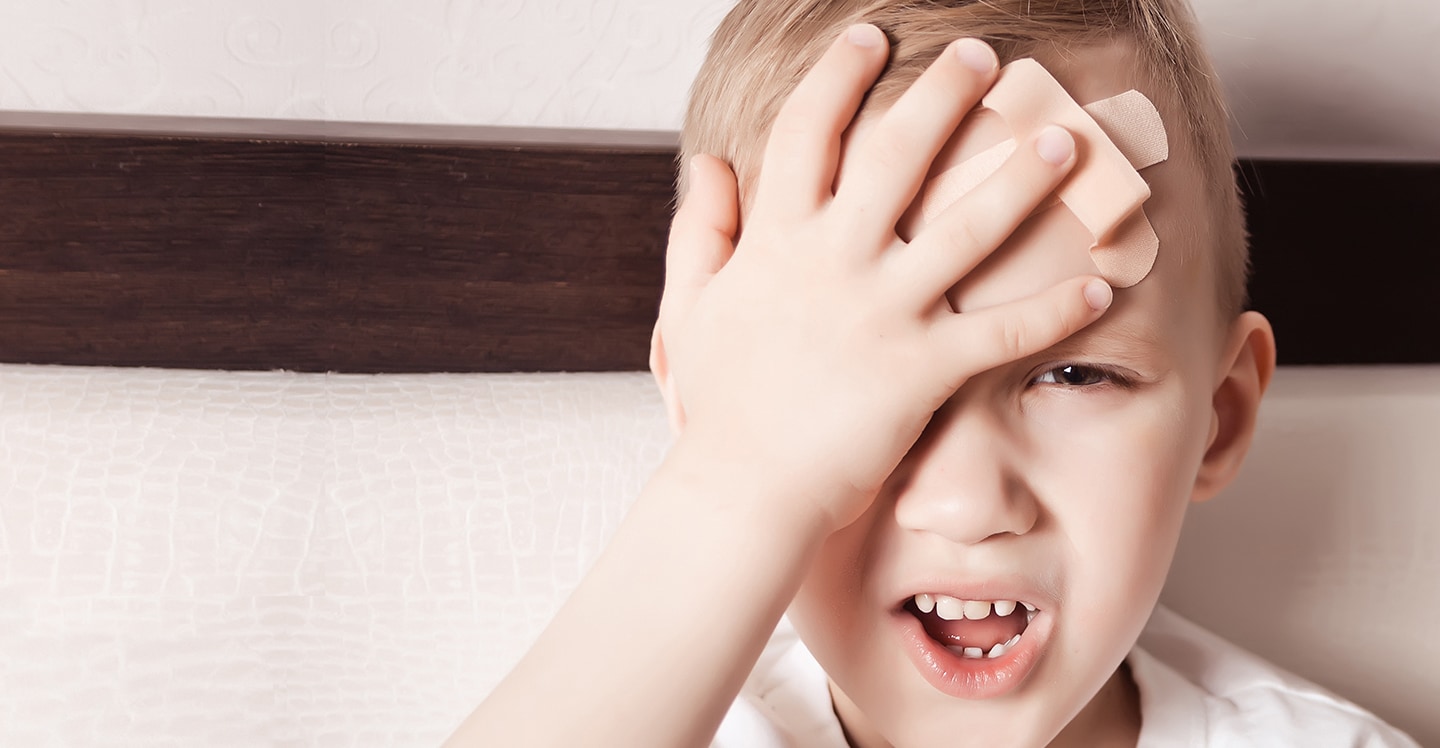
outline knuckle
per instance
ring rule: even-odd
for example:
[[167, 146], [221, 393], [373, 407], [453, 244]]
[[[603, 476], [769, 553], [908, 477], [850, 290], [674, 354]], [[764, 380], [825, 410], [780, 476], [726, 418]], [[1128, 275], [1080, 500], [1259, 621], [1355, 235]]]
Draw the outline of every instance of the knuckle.
[[1028, 215], [1035, 206], [1045, 200], [1050, 189], [1054, 187], [1058, 179], [1053, 177], [1050, 171], [1044, 169], [1038, 156], [1013, 154], [992, 178], [996, 188], [1009, 198], [1000, 202], [996, 207], [1006, 213], [1018, 216]]
[[1050, 345], [1059, 340], [1067, 337], [1077, 329], [1076, 320], [1069, 314], [1064, 306], [1051, 307], [1051, 323], [1046, 331], [1044, 345]]
[[1004, 314], [1000, 316], [1000, 325], [998, 330], [999, 342], [1002, 353], [1008, 360], [1020, 357], [1027, 348], [1030, 338], [1030, 332], [1024, 318], [1019, 315]]
[[908, 157], [912, 146], [903, 138], [882, 124], [865, 143], [865, 164], [876, 173], [888, 173], [906, 166], [912, 160]]
[[[1078, 331], [1086, 325], [1090, 318], [1090, 308], [1081, 295], [1079, 302], [1067, 299], [1066, 303], [1057, 304], [1057, 336], [1068, 336]], [[1067, 297], [1079, 296], [1078, 294], [1066, 293]]]
[[771, 130], [770, 139], [772, 143], [785, 144], [806, 137], [806, 127], [802, 118], [798, 113], [790, 116], [783, 116], [776, 120]]
[[813, 136], [813, 118], [808, 103], [803, 100], [792, 100], [782, 107], [770, 129], [769, 142], [771, 147], [780, 146], [788, 148], [791, 144], [805, 142]]
[[1014, 313], [1000, 315], [998, 333], [1002, 353], [1010, 360], [1018, 359], [1050, 346], [1072, 333], [1078, 326], [1063, 306], [1054, 305], [1049, 299], [1038, 300], [1043, 306], [1017, 309]]
[[956, 211], [948, 233], [953, 243], [964, 248], [974, 251], [989, 248], [975, 221], [975, 217], [968, 211]]

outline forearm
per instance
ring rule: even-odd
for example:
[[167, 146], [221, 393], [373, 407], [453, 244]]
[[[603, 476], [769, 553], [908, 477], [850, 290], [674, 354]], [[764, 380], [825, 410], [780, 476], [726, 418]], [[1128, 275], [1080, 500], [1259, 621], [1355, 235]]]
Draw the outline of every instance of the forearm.
[[710, 739], [793, 595], [824, 534], [821, 521], [786, 514], [783, 496], [766, 496], [775, 485], [741, 466], [725, 466], [680, 444], [648, 484], [605, 552], [519, 665], [449, 740], [446, 746], [704, 746]]

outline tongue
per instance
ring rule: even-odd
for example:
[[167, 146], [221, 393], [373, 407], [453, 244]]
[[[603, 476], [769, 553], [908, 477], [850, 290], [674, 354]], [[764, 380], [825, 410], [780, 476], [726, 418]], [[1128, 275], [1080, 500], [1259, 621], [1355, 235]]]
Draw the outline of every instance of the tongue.
[[1028, 624], [1024, 607], [1018, 607], [1014, 613], [1003, 617], [992, 615], [980, 620], [945, 620], [934, 614], [917, 614], [929, 636], [945, 645], [980, 648], [988, 652], [996, 644], [1007, 642], [1017, 634], [1023, 633]]

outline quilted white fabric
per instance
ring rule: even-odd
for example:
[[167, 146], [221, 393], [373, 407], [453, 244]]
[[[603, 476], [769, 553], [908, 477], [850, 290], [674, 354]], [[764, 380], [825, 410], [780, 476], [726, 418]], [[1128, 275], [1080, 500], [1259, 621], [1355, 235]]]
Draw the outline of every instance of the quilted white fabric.
[[664, 415], [647, 378], [633, 375], [357, 376], [0, 367], [0, 746], [364, 746], [436, 746], [512, 664], [590, 564], [668, 441]]
[[[0, 366], [0, 746], [435, 746], [511, 666], [590, 564], [669, 442], [663, 411], [645, 374], [352, 376]], [[1440, 744], [1440, 724], [1425, 695], [1440, 693], [1440, 646], [1430, 633], [1439, 614], [1440, 469], [1433, 460], [1440, 435], [1440, 367], [1284, 371], [1268, 404], [1255, 454], [1235, 491], [1195, 511], [1166, 598], [1173, 607], [1378, 711], [1428, 744]]]

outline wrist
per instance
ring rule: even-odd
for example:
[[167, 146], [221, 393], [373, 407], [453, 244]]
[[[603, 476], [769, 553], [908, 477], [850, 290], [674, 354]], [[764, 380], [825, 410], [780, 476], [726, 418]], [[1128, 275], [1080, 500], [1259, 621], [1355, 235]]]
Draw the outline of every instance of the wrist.
[[765, 456], [753, 454], [743, 445], [731, 440], [710, 440], [689, 429], [676, 440], [639, 499], [643, 501], [651, 492], [673, 497], [682, 497], [696, 521], [747, 530], [757, 541], [779, 543], [809, 554], [833, 531], [833, 521], [816, 487]]

